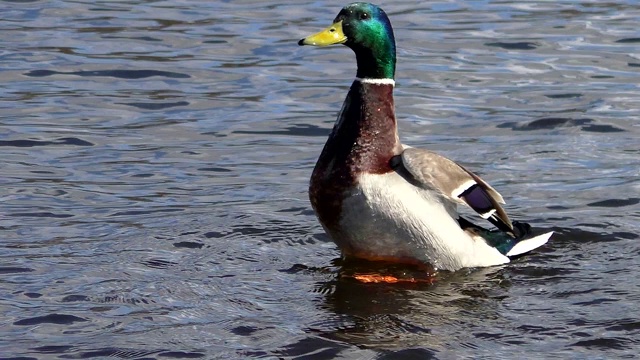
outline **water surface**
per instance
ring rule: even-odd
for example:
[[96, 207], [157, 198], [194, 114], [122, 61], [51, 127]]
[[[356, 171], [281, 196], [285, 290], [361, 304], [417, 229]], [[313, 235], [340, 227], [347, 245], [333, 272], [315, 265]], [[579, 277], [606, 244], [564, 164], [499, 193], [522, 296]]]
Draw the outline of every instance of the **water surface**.
[[339, 252], [316, 221], [306, 196], [308, 179], [355, 72], [354, 57], [347, 48], [299, 48], [296, 40], [329, 24], [344, 3], [329, 0], [300, 5], [274, 1], [0, 1], [0, 148], [3, 158], [0, 175], [0, 290], [0, 357], [23, 359], [158, 358], [412, 359], [492, 358], [632, 358], [640, 352], [640, 254], [639, 45], [638, 22], [640, 14], [636, 1], [398, 1], [384, 5], [395, 28], [398, 50], [396, 103], [403, 142], [441, 152], [481, 174], [504, 195], [511, 216], [558, 233], [547, 246], [506, 266], [438, 274], [434, 284], [365, 284], [340, 276]]

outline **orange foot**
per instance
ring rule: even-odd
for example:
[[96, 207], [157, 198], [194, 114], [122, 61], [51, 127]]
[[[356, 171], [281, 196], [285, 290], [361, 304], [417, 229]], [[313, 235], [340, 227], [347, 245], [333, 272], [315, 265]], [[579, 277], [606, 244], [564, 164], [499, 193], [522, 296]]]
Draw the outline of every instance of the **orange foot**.
[[353, 274], [353, 278], [364, 283], [426, 283], [431, 284], [435, 282], [435, 277], [421, 278], [416, 278], [412, 277], [402, 278], [390, 275], [372, 274]]

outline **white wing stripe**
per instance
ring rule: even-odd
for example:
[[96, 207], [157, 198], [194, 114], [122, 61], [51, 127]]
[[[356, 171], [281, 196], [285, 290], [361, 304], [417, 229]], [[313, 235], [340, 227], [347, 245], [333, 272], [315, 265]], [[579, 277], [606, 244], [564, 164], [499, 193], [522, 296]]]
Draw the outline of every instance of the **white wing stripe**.
[[467, 190], [473, 186], [477, 184], [475, 181], [470, 179], [454, 189], [451, 194], [452, 197], [456, 198], [458, 197]]
[[480, 214], [481, 217], [485, 219], [487, 219], [492, 216], [492, 215], [496, 213], [496, 209], [491, 209], [491, 210], [485, 213]]

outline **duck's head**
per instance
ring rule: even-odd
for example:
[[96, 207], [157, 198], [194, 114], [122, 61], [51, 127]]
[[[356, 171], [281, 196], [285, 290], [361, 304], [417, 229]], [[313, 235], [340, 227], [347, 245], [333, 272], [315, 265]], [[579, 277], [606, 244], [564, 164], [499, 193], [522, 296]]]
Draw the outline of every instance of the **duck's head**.
[[357, 78], [394, 79], [396, 58], [395, 41], [392, 27], [386, 13], [379, 7], [370, 3], [358, 2], [345, 6], [334, 19], [333, 24], [320, 32], [302, 39], [297, 43], [301, 45], [326, 46], [337, 44], [344, 44], [355, 52], [358, 65]]

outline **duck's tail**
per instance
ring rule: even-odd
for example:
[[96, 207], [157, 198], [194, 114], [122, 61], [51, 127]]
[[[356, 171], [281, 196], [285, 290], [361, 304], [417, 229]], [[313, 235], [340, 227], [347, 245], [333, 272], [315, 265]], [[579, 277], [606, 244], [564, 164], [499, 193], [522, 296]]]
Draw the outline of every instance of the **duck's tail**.
[[525, 238], [520, 240], [514, 244], [512, 248], [505, 254], [508, 257], [512, 257], [520, 255], [531, 251], [547, 243], [549, 239], [552, 235], [553, 231], [546, 233], [529, 238]]
[[526, 223], [514, 221], [513, 226], [516, 236], [515, 238], [504, 232], [499, 230], [491, 231], [474, 224], [465, 219], [460, 217], [458, 221], [463, 229], [468, 230], [472, 230], [482, 237], [489, 245], [496, 248], [499, 252], [508, 257], [513, 257], [521, 255], [531, 251], [547, 243], [553, 232], [553, 231], [538, 235], [533, 236], [530, 225]]

